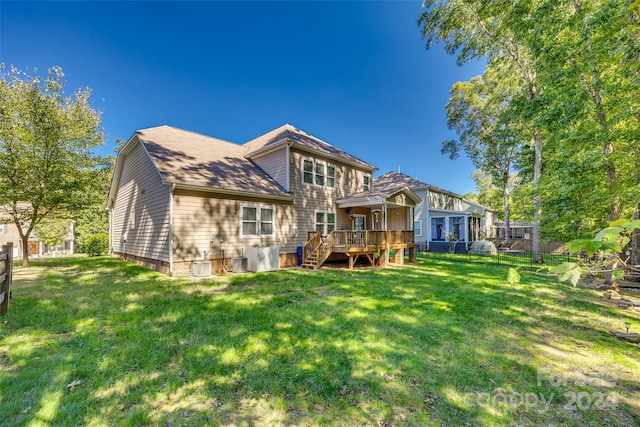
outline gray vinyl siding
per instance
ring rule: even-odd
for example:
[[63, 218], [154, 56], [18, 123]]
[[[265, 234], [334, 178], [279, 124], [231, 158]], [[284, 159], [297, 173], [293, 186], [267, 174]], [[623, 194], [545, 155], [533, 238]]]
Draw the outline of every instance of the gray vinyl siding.
[[255, 163], [275, 180], [284, 188], [287, 189], [287, 178], [286, 174], [287, 172], [286, 167], [287, 165], [286, 148], [285, 147], [252, 159]]
[[[244, 246], [256, 247], [280, 247], [281, 253], [296, 253], [296, 242], [290, 235], [290, 227], [294, 214], [291, 204], [255, 198], [231, 198], [205, 193], [181, 190], [175, 190], [174, 195], [174, 236], [173, 241], [174, 261], [191, 261], [207, 259], [220, 259], [223, 248], [225, 258], [232, 258], [242, 256]], [[249, 237], [241, 237], [240, 232], [241, 219], [240, 214], [242, 205], [271, 206], [275, 209], [275, 236]]]
[[[372, 175], [372, 171], [358, 168], [319, 156], [291, 149], [290, 164], [290, 189], [294, 194], [295, 224], [299, 229], [298, 244], [303, 245], [308, 231], [315, 231], [315, 212], [319, 210], [337, 213], [336, 222], [336, 230], [352, 228], [350, 216], [343, 210], [337, 210], [336, 200], [358, 192], [362, 190], [362, 174]], [[322, 187], [313, 185], [303, 184], [302, 165], [303, 158], [310, 158], [323, 161], [336, 167], [336, 184], [335, 188]]]
[[113, 207], [112, 218], [111, 244], [114, 251], [120, 252], [156, 260], [169, 261], [170, 205], [170, 188], [163, 184], [160, 176], [142, 146], [138, 143], [124, 158]]

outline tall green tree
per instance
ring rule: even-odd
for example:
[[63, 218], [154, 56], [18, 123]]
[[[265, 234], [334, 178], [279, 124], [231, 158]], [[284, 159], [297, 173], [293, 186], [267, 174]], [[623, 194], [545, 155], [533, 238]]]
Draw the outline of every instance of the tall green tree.
[[456, 82], [450, 92], [451, 96], [446, 106], [449, 127], [458, 134], [459, 140], [443, 141], [442, 154], [449, 154], [452, 159], [459, 157], [460, 151], [464, 151], [478, 169], [486, 173], [492, 184], [499, 187], [502, 193], [505, 228], [505, 245], [510, 245], [510, 196], [512, 168], [522, 146], [521, 133], [511, 124], [510, 105], [513, 97], [517, 95], [518, 86], [513, 84], [513, 75], [507, 69], [499, 69], [489, 65], [482, 76], [477, 76], [466, 82]]
[[[607, 220], [630, 216], [633, 210], [637, 211], [640, 198], [640, 170], [637, 166], [640, 147], [640, 99], [638, 95], [640, 82], [640, 8], [637, 0], [525, 0], [516, 2], [480, 0], [425, 1], [426, 9], [420, 20], [427, 43], [441, 40], [449, 52], [458, 54], [459, 62], [484, 56], [491, 65], [507, 60], [521, 71], [522, 82], [529, 95], [528, 102], [513, 103], [514, 124], [527, 123], [534, 131], [533, 143], [535, 155], [533, 172], [534, 218], [540, 218], [540, 212], [544, 211], [544, 230], [549, 238], [573, 238], [603, 226]], [[541, 154], [544, 137], [544, 174]]]
[[76, 248], [77, 252], [86, 252], [86, 242], [89, 237], [98, 234], [107, 234], [109, 229], [109, 216], [106, 206], [115, 160], [115, 156], [108, 156], [103, 158], [100, 166], [93, 170], [87, 172], [93, 176], [92, 185], [86, 189], [84, 196], [85, 202], [81, 208], [72, 213], [76, 223], [74, 228]]
[[582, 234], [590, 234], [622, 216], [629, 217], [637, 204], [638, 197], [637, 182], [638, 171], [634, 161], [640, 148], [638, 132], [639, 90], [638, 15], [629, 8], [629, 2], [622, 0], [599, 1], [595, 0], [573, 0], [556, 2], [539, 2], [532, 15], [533, 23], [542, 20], [543, 24], [531, 29], [528, 42], [536, 58], [548, 101], [542, 116], [548, 127], [552, 147], [548, 152], [547, 192], [545, 199], [551, 217], [564, 224], [546, 224], [554, 234], [569, 233], [563, 237], [577, 238]]
[[40, 240], [48, 246], [53, 247], [57, 247], [62, 245], [65, 237], [69, 235], [71, 231], [71, 222], [70, 215], [62, 213], [58, 215], [50, 215], [42, 219], [35, 228], [35, 232]]
[[503, 200], [500, 188], [494, 184], [490, 176], [480, 169], [476, 169], [470, 176], [475, 183], [477, 194], [474, 200], [483, 205], [495, 210], [499, 217], [503, 217]]
[[[458, 65], [462, 65], [474, 59], [485, 59], [496, 66], [511, 66], [519, 75], [519, 86], [527, 96], [529, 102], [525, 103], [529, 124], [532, 130], [532, 138], [535, 155], [533, 169], [533, 184], [536, 188], [542, 173], [542, 157], [543, 143], [540, 125], [535, 119], [535, 113], [540, 107], [540, 89], [536, 64], [527, 45], [520, 40], [519, 33], [526, 31], [530, 12], [527, 7], [521, 6], [527, 2], [517, 3], [506, 0], [425, 0], [423, 4], [424, 10], [419, 17], [418, 24], [421, 28], [423, 37], [426, 41], [427, 50], [434, 42], [442, 43], [449, 54], [457, 54]], [[534, 202], [533, 251], [537, 261], [541, 261], [540, 249], [540, 219], [542, 215], [540, 196], [537, 189], [534, 193]]]
[[3, 64], [0, 68], [0, 189], [0, 206], [18, 228], [22, 244], [23, 265], [29, 266], [28, 240], [33, 230], [43, 219], [60, 211], [71, 212], [78, 209], [86, 202], [85, 189], [91, 185], [92, 177], [88, 172], [96, 166], [97, 160], [91, 152], [97, 146], [103, 143], [104, 137], [101, 128], [101, 114], [91, 107], [89, 89], [78, 90], [68, 97], [64, 95], [63, 73], [61, 67], [52, 67], [44, 78], [21, 71], [14, 67], [6, 68]]

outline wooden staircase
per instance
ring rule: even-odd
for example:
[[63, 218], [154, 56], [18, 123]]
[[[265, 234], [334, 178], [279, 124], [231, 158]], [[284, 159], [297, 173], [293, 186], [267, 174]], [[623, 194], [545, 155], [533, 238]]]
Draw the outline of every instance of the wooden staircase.
[[319, 269], [332, 253], [334, 245], [333, 246], [334, 239], [333, 232], [332, 232], [323, 239], [320, 233], [317, 233], [304, 244], [303, 251], [303, 257], [302, 268], [315, 269]]
[[318, 268], [317, 263], [317, 254], [314, 252], [312, 252], [304, 259], [302, 264], [302, 268], [312, 269], [316, 269]]

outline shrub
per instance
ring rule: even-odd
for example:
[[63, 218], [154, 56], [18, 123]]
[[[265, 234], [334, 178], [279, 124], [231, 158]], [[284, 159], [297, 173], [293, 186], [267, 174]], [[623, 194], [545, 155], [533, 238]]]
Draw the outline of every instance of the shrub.
[[85, 247], [86, 253], [90, 256], [96, 256], [105, 255], [108, 253], [109, 245], [109, 238], [107, 234], [102, 233], [88, 236], [85, 241]]

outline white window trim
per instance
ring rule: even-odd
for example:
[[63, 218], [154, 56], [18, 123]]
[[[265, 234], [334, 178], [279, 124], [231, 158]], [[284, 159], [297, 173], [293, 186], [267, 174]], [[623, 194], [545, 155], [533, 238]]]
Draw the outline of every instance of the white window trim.
[[[371, 175], [367, 174], [362, 174], [362, 191], [370, 191], [371, 189], [371, 185], [372, 179]], [[368, 178], [368, 185], [365, 185], [365, 178]]]
[[6, 223], [2, 223], [4, 224], [0, 224], [0, 233], [7, 233], [7, 230], [8, 228]]
[[[306, 157], [303, 157], [301, 163], [301, 180], [303, 185], [311, 186], [315, 185], [315, 164], [314, 159]], [[305, 172], [306, 172], [304, 168], [305, 164], [305, 161], [309, 161], [312, 163], [312, 167], [311, 172], [312, 181], [311, 183], [305, 182]]]
[[[325, 187], [330, 189], [334, 189], [336, 188], [337, 180], [337, 168], [335, 164], [327, 163], [325, 165]], [[329, 186], [328, 184], [329, 178], [329, 172], [328, 174], [329, 167], [332, 167], [334, 172], [333, 176], [332, 176], [334, 184], [333, 186]]]
[[[272, 205], [253, 203], [240, 204], [239, 221], [239, 230], [240, 238], [253, 238], [276, 237], [276, 209], [275, 205]], [[247, 235], [243, 234], [243, 212], [245, 207], [252, 208], [256, 208], [256, 228], [257, 234], [251, 235]], [[260, 225], [262, 221], [260, 217], [261, 210], [266, 208], [272, 210], [272, 234], [261, 234]]]
[[[335, 190], [337, 183], [337, 167], [335, 164], [327, 162], [322, 160], [318, 160], [310, 157], [303, 157], [301, 161], [301, 181], [303, 185], [310, 186], [315, 186]], [[304, 166], [305, 161], [310, 161], [312, 164], [312, 183], [305, 182], [304, 177], [305, 173]], [[316, 183], [316, 167], [317, 163], [323, 165], [324, 173], [324, 184], [322, 185]], [[333, 187], [328, 185], [328, 172], [329, 166], [333, 167], [334, 173], [333, 178], [334, 183]]]
[[318, 209], [314, 211], [314, 230], [318, 231], [317, 230], [317, 228], [316, 228], [318, 224], [317, 219], [317, 214], [320, 213], [324, 213], [324, 217], [323, 232], [320, 234], [324, 235], [328, 234], [328, 227], [329, 223], [328, 220], [328, 215], [333, 213], [334, 217], [334, 222], [333, 224], [335, 232], [337, 225], [337, 214], [335, 211], [325, 210], [318, 210]]

